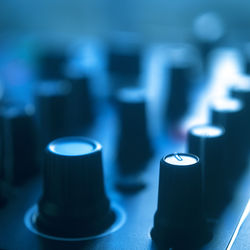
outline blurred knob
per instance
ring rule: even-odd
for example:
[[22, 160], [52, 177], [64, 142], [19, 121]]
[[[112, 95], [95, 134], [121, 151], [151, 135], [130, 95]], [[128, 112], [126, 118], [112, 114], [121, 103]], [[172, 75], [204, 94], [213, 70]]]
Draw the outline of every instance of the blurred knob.
[[114, 48], [114, 47], [109, 51], [108, 64], [108, 70], [111, 74], [130, 76], [137, 76], [140, 74], [141, 70], [141, 57], [139, 48], [128, 49], [120, 48]]
[[39, 75], [41, 79], [46, 80], [55, 80], [62, 79], [64, 75], [64, 72], [66, 65], [68, 57], [66, 52], [62, 49], [49, 48], [42, 51], [40, 56], [39, 57]]
[[190, 95], [194, 82], [195, 70], [194, 72], [195, 67], [194, 52], [193, 54], [191, 48], [183, 46], [183, 47], [176, 48], [172, 50], [170, 61], [169, 77], [168, 94], [166, 105], [166, 113], [165, 117], [167, 121], [174, 125], [178, 124], [187, 113], [191, 104], [190, 99]]
[[41, 82], [38, 87], [36, 93], [37, 118], [38, 122], [40, 141], [41, 147], [44, 148], [47, 143], [54, 139], [62, 136], [66, 136], [68, 133], [68, 119], [67, 121], [68, 98], [71, 90], [69, 82], [63, 81], [48, 81], [44, 82]]
[[199, 159], [197, 156], [191, 154], [179, 153], [175, 153], [163, 157], [160, 163], [160, 174], [158, 194], [158, 205], [154, 220], [154, 225], [151, 234], [152, 238], [159, 247], [165, 249], [171, 248], [176, 249], [197, 249], [195, 248], [201, 245], [209, 238], [207, 231], [202, 209], [202, 192], [201, 169]]
[[119, 113], [120, 132], [118, 136], [118, 146], [117, 158], [119, 165], [121, 173], [126, 174], [136, 173], [141, 171], [145, 169], [145, 165], [152, 155], [152, 150], [150, 140], [147, 129], [146, 106], [146, 96], [144, 90], [139, 88], [124, 88], [117, 92], [116, 99], [118, 103]]
[[242, 172], [245, 167], [247, 158], [246, 153], [246, 146], [244, 138], [246, 133], [244, 130], [245, 126], [243, 119], [243, 103], [239, 100], [234, 98], [230, 98], [223, 97], [214, 100], [211, 104], [211, 120], [212, 124], [224, 127], [225, 131], [225, 143], [224, 147], [225, 155], [224, 163], [227, 169], [225, 172], [225, 178], [227, 178], [229, 182], [229, 187], [233, 188], [232, 181], [236, 181], [239, 176]]
[[142, 50], [137, 40], [131, 37], [127, 34], [119, 34], [109, 46], [107, 62], [107, 68], [109, 72], [111, 84], [111, 90], [114, 91], [122, 87], [127, 87], [138, 86], [139, 77], [141, 73], [142, 67]]
[[191, 128], [188, 133], [188, 142], [187, 151], [198, 156], [200, 160], [202, 168], [203, 199], [206, 216], [211, 217], [217, 216], [223, 207], [223, 203], [225, 199], [225, 180], [224, 175], [227, 170], [225, 166], [223, 161], [225, 132], [223, 128], [221, 127], [210, 125], [199, 125]]
[[212, 50], [216, 48], [222, 40], [225, 35], [225, 29], [223, 21], [220, 16], [219, 16], [215, 13], [211, 12], [207, 12], [200, 15], [194, 20], [193, 29], [194, 36], [196, 40], [196, 42], [200, 50], [202, 59], [203, 60], [205, 71], [206, 69], [208, 64], [209, 58], [209, 56]]
[[250, 139], [250, 129], [249, 131], [250, 123], [249, 115], [250, 113], [250, 77], [246, 75], [245, 76], [241, 76], [235, 79], [234, 85], [231, 87], [230, 92], [230, 93], [232, 97], [240, 99], [244, 104], [243, 115], [243, 117], [241, 121], [241, 126], [245, 128], [242, 129], [245, 131], [245, 135], [243, 139], [247, 145], [246, 148], [249, 153]]
[[38, 170], [37, 161], [37, 147], [35, 121], [35, 109], [33, 105], [27, 105], [24, 107], [18, 107], [14, 106], [6, 107], [3, 112], [3, 129], [4, 133], [3, 142], [4, 147], [3, 152], [4, 178], [10, 183], [16, 185], [20, 184], [33, 174]]
[[243, 51], [243, 56], [245, 60], [245, 62], [244, 73], [249, 74], [250, 74], [250, 42], [249, 42], [244, 46]]
[[83, 129], [90, 125], [93, 121], [94, 115], [93, 116], [93, 111], [92, 102], [89, 89], [89, 79], [87, 76], [75, 75], [69, 75], [71, 76], [67, 76], [67, 80], [71, 83], [71, 90], [69, 95], [68, 106], [68, 112], [69, 118], [68, 118], [70, 131], [72, 131], [71, 134], [81, 134], [83, 131]]
[[47, 147], [45, 153], [43, 187], [43, 193], [39, 203], [39, 211], [36, 219], [36, 223], [40, 230], [55, 236], [66, 237], [80, 237], [94, 235], [102, 232], [114, 222], [114, 214], [110, 208], [110, 203], [105, 193], [103, 179], [102, 156], [101, 157], [102, 148], [100, 144], [94, 141], [81, 137], [65, 137], [52, 141]]

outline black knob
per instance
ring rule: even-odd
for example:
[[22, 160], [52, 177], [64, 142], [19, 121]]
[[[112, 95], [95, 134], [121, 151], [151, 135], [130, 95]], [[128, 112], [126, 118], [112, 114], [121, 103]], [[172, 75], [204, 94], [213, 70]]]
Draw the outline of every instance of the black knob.
[[250, 44], [248, 41], [247, 45], [246, 43], [243, 49], [243, 57], [245, 61], [244, 69], [243, 70], [246, 74], [250, 74]]
[[87, 128], [93, 121], [94, 116], [93, 111], [93, 107], [89, 87], [90, 81], [89, 77], [82, 75], [78, 75], [70, 75], [66, 76], [67, 80], [71, 83], [71, 90], [69, 95], [67, 108], [69, 108], [67, 112], [69, 116], [68, 119], [69, 125], [68, 125], [72, 135], [78, 135], [83, 133], [84, 128]]
[[46, 80], [56, 80], [61, 79], [63, 78], [66, 65], [68, 59], [68, 55], [64, 49], [52, 48], [42, 49], [40, 56], [39, 54], [39, 75], [41, 79]]
[[117, 92], [116, 99], [118, 104], [120, 129], [118, 136], [118, 145], [117, 160], [120, 168], [118, 169], [124, 174], [130, 174], [137, 173], [145, 169], [146, 163], [152, 155], [152, 149], [150, 139], [148, 133], [146, 110], [146, 101], [147, 103], [146, 95], [144, 90], [140, 88], [124, 88]]
[[[245, 149], [246, 147], [244, 138], [247, 131], [244, 131], [245, 125], [243, 121], [244, 114], [243, 110], [244, 106], [240, 100], [233, 98], [223, 97], [213, 100], [211, 104], [211, 120], [212, 124], [224, 127], [225, 131], [225, 138], [224, 151], [225, 159], [224, 163], [227, 170], [225, 173], [225, 178], [227, 178], [229, 183], [228, 187], [232, 189], [234, 183], [240, 175], [245, 167], [247, 159], [246, 151]], [[243, 122], [243, 126], [241, 125]]]
[[37, 89], [36, 94], [37, 121], [38, 125], [40, 140], [41, 148], [43, 148], [52, 140], [56, 138], [68, 135], [68, 118], [67, 120], [68, 98], [71, 90], [70, 85], [67, 81], [46, 81], [40, 83]]
[[169, 74], [168, 94], [166, 98], [166, 102], [165, 119], [172, 125], [176, 125], [181, 122], [183, 118], [189, 110], [191, 102], [190, 101], [190, 93], [192, 92], [192, 88], [194, 83], [195, 70], [195, 53], [190, 47], [186, 46], [181, 46], [176, 48], [173, 48], [171, 52]]
[[114, 222], [114, 214], [110, 208], [110, 203], [105, 193], [104, 187], [102, 161], [102, 146], [97, 142], [81, 137], [65, 137], [52, 141], [47, 147], [45, 152], [43, 186], [43, 193], [39, 203], [39, 210], [36, 221], [37, 227], [45, 232], [55, 236], [66, 237], [80, 237], [94, 235], [102, 232]]
[[141, 57], [139, 48], [128, 49], [118, 48], [114, 48], [114, 47], [110, 50], [108, 60], [108, 69], [110, 73], [119, 75], [124, 76], [122, 75], [129, 76], [137, 76], [140, 74], [141, 70]]
[[36, 138], [35, 115], [35, 109], [33, 105], [25, 105], [25, 107], [11, 106], [4, 108], [2, 116], [3, 116], [3, 130], [4, 134], [3, 141], [3, 154], [4, 176], [8, 182], [17, 185], [23, 183], [26, 179], [34, 174], [38, 170], [37, 161], [37, 143]]
[[200, 160], [202, 168], [203, 198], [203, 202], [206, 216], [211, 218], [211, 217], [217, 217], [224, 206], [225, 200], [225, 180], [224, 175], [227, 170], [224, 164], [224, 150], [225, 130], [221, 127], [210, 125], [199, 125], [191, 128], [188, 133], [188, 140], [187, 151], [198, 156]]
[[107, 62], [107, 67], [109, 72], [110, 78], [111, 88], [112, 94], [118, 89], [124, 87], [129, 87], [138, 86], [138, 82], [142, 69], [142, 49], [139, 45], [138, 42], [129, 36], [125, 35], [122, 35], [115, 38], [109, 46]]
[[244, 76], [237, 77], [234, 82], [233, 86], [230, 89], [230, 93], [232, 97], [240, 99], [244, 104], [243, 115], [241, 122], [241, 126], [242, 126], [245, 133], [245, 135], [243, 139], [246, 144], [246, 149], [249, 153], [250, 139], [250, 129], [249, 131], [250, 123], [249, 115], [250, 111], [250, 77], [246, 75], [242, 75]]
[[199, 159], [197, 156], [190, 154], [180, 153], [176, 153], [165, 156], [161, 159], [160, 166], [160, 174], [158, 194], [158, 205], [156, 213], [154, 217], [154, 226], [151, 232], [152, 238], [159, 247], [165, 249], [171, 248], [182, 249], [194, 249], [204, 243], [209, 238], [208, 235], [202, 208], [202, 192], [201, 169]]

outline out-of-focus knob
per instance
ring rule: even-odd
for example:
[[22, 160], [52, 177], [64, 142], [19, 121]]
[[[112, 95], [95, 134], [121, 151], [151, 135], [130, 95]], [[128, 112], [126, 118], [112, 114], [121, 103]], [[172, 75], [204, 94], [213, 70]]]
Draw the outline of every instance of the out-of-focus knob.
[[194, 20], [193, 31], [196, 42], [200, 50], [204, 65], [205, 69], [206, 70], [209, 59], [209, 55], [213, 49], [215, 49], [219, 44], [221, 42], [225, 35], [225, 29], [223, 21], [220, 16], [219, 16], [215, 13], [211, 12], [207, 12], [200, 15]]
[[246, 148], [249, 153], [250, 137], [250, 129], [249, 131], [250, 123], [249, 115], [250, 113], [250, 77], [246, 75], [243, 75], [236, 78], [233, 85], [230, 90], [230, 93], [232, 97], [240, 99], [244, 104], [243, 115], [241, 122], [241, 126], [244, 127], [243, 129], [245, 133], [245, 138], [243, 138], [246, 144]]
[[84, 128], [85, 128], [90, 125], [93, 121], [94, 116], [93, 114], [93, 110], [91, 97], [89, 89], [89, 85], [90, 81], [88, 77], [87, 76], [79, 75], [68, 75], [67, 78], [71, 85], [71, 90], [69, 95], [68, 106], [67, 105], [68, 110], [67, 112], [69, 116], [68, 118], [69, 124], [70, 125], [68, 125], [72, 135], [76, 134], [78, 135], [82, 133]]
[[2, 115], [3, 117], [3, 130], [4, 134], [3, 141], [3, 155], [4, 177], [9, 183], [16, 185], [23, 183], [26, 179], [32, 175], [38, 170], [37, 161], [37, 143], [36, 139], [35, 116], [35, 109], [33, 105], [27, 105], [24, 107], [10, 106], [5, 108]]
[[244, 71], [246, 74], [250, 74], [250, 42], [249, 42], [244, 46], [243, 51], [243, 56], [245, 60], [245, 64]]
[[129, 87], [138, 86], [139, 79], [142, 69], [142, 49], [139, 45], [137, 41], [132, 40], [126, 36], [117, 37], [109, 46], [107, 66], [110, 78], [111, 88], [112, 94], [114, 94], [116, 90], [125, 87]]
[[68, 103], [68, 98], [71, 90], [69, 82], [63, 81], [47, 81], [45, 82], [41, 82], [38, 87], [36, 93], [37, 118], [40, 140], [41, 147], [43, 148], [52, 140], [59, 137], [66, 136], [69, 134], [67, 115]]
[[160, 174], [158, 194], [158, 205], [154, 220], [154, 226], [151, 232], [152, 238], [159, 247], [178, 249], [194, 249], [204, 243], [209, 237], [207, 230], [202, 208], [202, 192], [201, 169], [199, 159], [196, 155], [181, 153], [175, 153], [163, 157], [160, 163]]
[[81, 237], [93, 235], [103, 232], [107, 228], [114, 222], [115, 216], [110, 207], [110, 203], [105, 193], [103, 177], [102, 158], [101, 154], [102, 148], [100, 144], [92, 140], [87, 139], [83, 137], [66, 137], [54, 140], [48, 145], [45, 152], [43, 186], [43, 193], [39, 203], [39, 209], [36, 218], [36, 224], [39, 229], [51, 235], [62, 237]]
[[202, 170], [203, 197], [203, 201], [205, 212], [207, 217], [213, 217], [217, 215], [221, 210], [224, 204], [225, 196], [225, 180], [224, 175], [227, 170], [224, 164], [224, 139], [225, 130], [221, 127], [210, 125], [199, 125], [191, 128], [188, 133], [188, 141], [187, 152], [197, 155], [200, 159]]
[[193, 50], [188, 46], [181, 46], [172, 49], [171, 52], [170, 61], [169, 76], [168, 95], [166, 98], [166, 104], [165, 119], [172, 125], [176, 125], [181, 122], [182, 118], [186, 115], [189, 109], [190, 105], [190, 93], [192, 92], [192, 88], [194, 83], [195, 75], [195, 54]]
[[42, 80], [58, 80], [63, 78], [66, 65], [68, 57], [66, 51], [62, 49], [48, 48], [49, 49], [44, 49], [41, 53], [39, 57], [39, 66], [40, 70], [39, 71], [39, 75]]
[[[246, 146], [244, 138], [246, 133], [244, 124], [243, 120], [244, 114], [243, 110], [244, 106], [240, 100], [233, 98], [223, 97], [213, 100], [210, 106], [211, 108], [211, 120], [212, 124], [224, 127], [225, 131], [225, 139], [224, 150], [225, 154], [224, 164], [227, 169], [225, 172], [225, 178], [228, 179], [229, 183], [237, 180], [242, 171], [245, 167], [247, 158], [246, 151]], [[232, 183], [228, 185], [233, 187]], [[241, 125], [243, 122], [243, 126]]]
[[139, 88], [124, 88], [117, 92], [116, 99], [118, 103], [119, 114], [120, 132], [118, 136], [118, 145], [117, 160], [120, 168], [118, 169], [124, 174], [130, 174], [137, 173], [145, 169], [146, 162], [149, 160], [152, 155], [152, 150], [150, 140], [147, 129], [146, 106], [146, 96], [144, 90]]

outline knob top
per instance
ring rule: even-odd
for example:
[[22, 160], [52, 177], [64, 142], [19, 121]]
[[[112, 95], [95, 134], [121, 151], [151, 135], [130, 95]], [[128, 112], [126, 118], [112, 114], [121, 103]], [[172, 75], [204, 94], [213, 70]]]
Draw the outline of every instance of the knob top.
[[64, 137], [66, 138], [62, 138], [55, 140], [48, 145], [48, 148], [50, 152], [60, 155], [69, 156], [74, 156], [85, 155], [90, 153], [96, 150], [101, 148], [101, 145], [97, 143], [98, 144], [96, 144], [81, 137]]
[[194, 155], [183, 153], [176, 153], [168, 155], [164, 158], [164, 161], [170, 165], [177, 166], [191, 166], [195, 164], [200, 161], [199, 160], [198, 157], [197, 157]]
[[233, 98], [221, 98], [217, 99], [212, 102], [212, 106], [215, 110], [219, 111], [228, 112], [235, 112], [240, 111], [243, 107], [243, 105], [241, 101], [237, 99]]
[[122, 88], [122, 89], [118, 91], [117, 96], [118, 100], [123, 102], [130, 103], [144, 102], [146, 98], [146, 94], [144, 89], [143, 88], [135, 87], [125, 87], [127, 88]]
[[224, 134], [224, 129], [220, 127], [211, 125], [200, 125], [192, 128], [190, 132], [191, 133], [194, 135], [202, 137], [210, 138], [214, 137], [218, 137]]

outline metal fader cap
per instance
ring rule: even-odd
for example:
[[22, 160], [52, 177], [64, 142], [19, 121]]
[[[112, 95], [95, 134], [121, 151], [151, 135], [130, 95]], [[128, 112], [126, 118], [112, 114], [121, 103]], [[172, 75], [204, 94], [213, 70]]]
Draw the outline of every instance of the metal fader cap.
[[206, 227], [205, 220], [203, 216], [202, 203], [202, 194], [201, 171], [199, 159], [197, 156], [191, 154], [181, 153], [175, 153], [163, 157], [160, 163], [160, 173], [158, 199], [158, 207], [154, 219], [154, 226], [151, 232], [152, 239], [159, 246], [176, 248], [183, 247], [200, 246], [209, 238]]
[[48, 234], [60, 237], [85, 237], [103, 232], [106, 229], [114, 222], [115, 216], [110, 207], [110, 202], [106, 195], [104, 188], [102, 161], [101, 153], [102, 149], [100, 144], [92, 140], [81, 137], [64, 137], [52, 141], [47, 147], [45, 151], [43, 187], [43, 193], [38, 205], [38, 214], [36, 220], [36, 224], [38, 228]]

